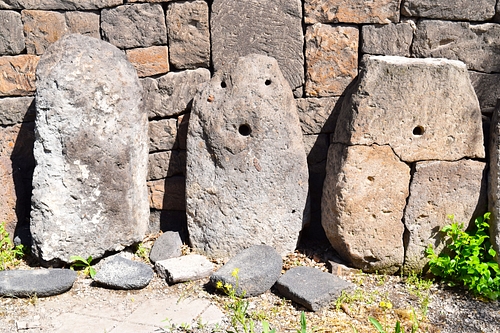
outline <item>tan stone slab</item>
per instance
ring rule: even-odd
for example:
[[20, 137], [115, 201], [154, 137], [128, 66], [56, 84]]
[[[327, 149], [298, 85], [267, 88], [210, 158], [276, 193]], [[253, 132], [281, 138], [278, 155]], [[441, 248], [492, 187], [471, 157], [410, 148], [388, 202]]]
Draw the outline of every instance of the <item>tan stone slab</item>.
[[167, 73], [169, 71], [168, 48], [167, 46], [152, 46], [152, 47], [132, 49], [126, 51], [127, 57], [129, 61], [133, 64], [137, 71], [139, 77], [143, 77], [150, 76]]
[[8, 56], [0, 57], [0, 96], [21, 96], [32, 95], [35, 90], [35, 73], [39, 58], [38, 56], [30, 55], [19, 55], [17, 56]]
[[119, 322], [111, 319], [105, 318], [101, 318], [89, 317], [84, 315], [80, 315], [72, 313], [64, 313], [54, 319], [53, 324], [53, 328], [50, 332], [57, 333], [65, 333], [69, 332], [76, 333], [103, 332], [109, 332], [115, 327], [119, 324]]
[[373, 23], [386, 24], [392, 22], [399, 22], [400, 0], [378, 0], [374, 1], [358, 0], [306, 0], [304, 5], [305, 17], [305, 22], [309, 24], [318, 22], [327, 23]]
[[65, 15], [66, 22], [68, 29], [71, 33], [77, 33], [89, 36], [100, 39], [100, 15], [92, 12], [83, 12], [73, 11], [71, 12], [66, 12]]
[[147, 182], [149, 192], [150, 208], [161, 210], [174, 210], [185, 211], [186, 207], [185, 198], [185, 177], [181, 176], [176, 176], [174, 177], [170, 177], [163, 179]]
[[45, 49], [51, 44], [60, 39], [68, 30], [66, 23], [65, 15], [61, 13], [52, 11], [30, 10], [22, 10], [22, 18], [24, 25], [24, 33], [26, 37], [26, 49], [29, 54], [35, 54], [39, 55], [44, 53]]

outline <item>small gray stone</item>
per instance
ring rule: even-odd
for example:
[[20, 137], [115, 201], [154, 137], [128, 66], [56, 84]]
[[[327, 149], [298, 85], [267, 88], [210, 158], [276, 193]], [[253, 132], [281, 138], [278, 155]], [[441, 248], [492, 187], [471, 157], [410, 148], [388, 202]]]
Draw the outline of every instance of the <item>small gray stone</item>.
[[308, 309], [314, 311], [318, 311], [332, 301], [340, 297], [343, 290], [354, 288], [354, 285], [338, 277], [311, 267], [302, 267], [298, 266], [291, 269], [281, 276], [277, 282], [276, 286], [280, 294], [289, 299], [304, 306]]
[[119, 255], [115, 255], [110, 258], [105, 259], [100, 263], [100, 267], [97, 272], [93, 280], [98, 284], [108, 288], [128, 290], [135, 289], [141, 289], [147, 286], [153, 277], [154, 273], [151, 267], [145, 263], [134, 261], [124, 258]]
[[495, 10], [496, 0], [456, 0], [452, 1], [446, 0], [403, 0], [401, 7], [402, 14], [406, 16], [410, 16], [430, 18], [434, 19], [451, 20], [482, 21], [489, 21], [495, 14]]
[[37, 269], [35, 270], [10, 270], [0, 271], [0, 296], [9, 297], [29, 297], [33, 296], [42, 297], [46, 297], [60, 294], [70, 290], [78, 274], [70, 269]]
[[366, 25], [362, 26], [362, 44], [361, 52], [376, 55], [384, 55], [401, 56], [410, 57], [410, 49], [413, 38], [414, 22], [403, 22], [398, 24], [391, 23], [383, 25]]
[[6, 97], [8, 98], [0, 98], [0, 125], [4, 126], [13, 125], [17, 123], [27, 122], [34, 121], [36, 112], [35, 108], [34, 97], [16, 97], [12, 98]]
[[25, 46], [24, 36], [23, 29], [23, 23], [21, 19], [21, 14], [14, 11], [0, 11], [0, 55], [13, 55], [20, 54], [24, 50]]
[[[230, 283], [238, 295], [246, 297], [258, 296], [271, 288], [280, 276], [283, 262], [281, 257], [272, 246], [262, 245], [256, 245], [243, 250], [231, 259], [217, 271], [210, 276], [210, 283], [216, 288], [218, 281], [224, 285]], [[233, 274], [233, 273], [237, 269], [238, 281]]]
[[157, 261], [155, 264], [155, 269], [159, 276], [166, 279], [169, 284], [196, 280], [208, 277], [213, 272], [214, 266], [206, 257], [196, 254], [163, 260]]
[[162, 260], [178, 257], [180, 257], [182, 254], [181, 248], [183, 244], [179, 232], [168, 231], [159, 236], [154, 243], [150, 253], [149, 258], [152, 263]]

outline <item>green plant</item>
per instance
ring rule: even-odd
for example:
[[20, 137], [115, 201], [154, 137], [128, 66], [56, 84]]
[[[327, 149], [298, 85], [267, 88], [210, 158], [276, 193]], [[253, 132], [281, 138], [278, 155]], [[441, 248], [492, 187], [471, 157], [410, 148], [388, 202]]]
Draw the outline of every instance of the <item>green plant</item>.
[[142, 242], [138, 242], [134, 247], [134, 252], [137, 257], [141, 258], [147, 262], [148, 263], [150, 263], [149, 256], [150, 249], [146, 248]]
[[428, 306], [430, 302], [430, 289], [433, 284], [433, 279], [424, 279], [420, 277], [414, 273], [410, 273], [406, 278], [405, 283], [407, 287], [408, 292], [418, 298], [420, 305], [422, 314], [426, 317], [428, 310]]
[[0, 224], [0, 271], [19, 265], [21, 259], [25, 254], [25, 247], [21, 244], [14, 246], [12, 242], [9, 237], [9, 233], [5, 230], [5, 222]]
[[444, 278], [451, 287], [460, 283], [477, 295], [482, 295], [492, 300], [498, 299], [500, 295], [500, 269], [496, 259], [496, 251], [492, 248], [488, 234], [490, 213], [485, 213], [483, 217], [478, 217], [475, 221], [476, 230], [469, 233], [465, 231], [463, 223], [456, 223], [453, 216], [449, 216], [453, 224], [443, 227], [441, 231], [446, 234], [445, 239], [449, 253], [443, 252], [437, 255], [431, 245], [426, 249], [426, 254], [430, 259], [429, 264], [431, 272], [437, 276]]
[[86, 259], [80, 256], [72, 256], [70, 257], [71, 263], [70, 267], [72, 270], [77, 269], [83, 269], [83, 272], [85, 276], [89, 276], [93, 279], [96, 274], [96, 272], [95, 268], [91, 265], [93, 259], [91, 255]]
[[301, 328], [297, 330], [297, 333], [307, 333], [307, 328], [306, 317], [304, 311], [302, 311], [301, 314], [300, 325], [301, 323]]
[[[370, 322], [376, 329], [378, 333], [388, 333], [388, 332], [382, 325], [378, 320], [371, 316], [368, 318]], [[417, 318], [415, 312], [413, 312], [413, 322], [411, 330], [411, 333], [415, 333], [418, 331], [418, 327], [419, 327]], [[398, 320], [395, 325], [394, 329], [394, 333], [404, 333], [404, 327], [402, 326], [400, 321]], [[354, 331], [357, 332], [356, 328]]]

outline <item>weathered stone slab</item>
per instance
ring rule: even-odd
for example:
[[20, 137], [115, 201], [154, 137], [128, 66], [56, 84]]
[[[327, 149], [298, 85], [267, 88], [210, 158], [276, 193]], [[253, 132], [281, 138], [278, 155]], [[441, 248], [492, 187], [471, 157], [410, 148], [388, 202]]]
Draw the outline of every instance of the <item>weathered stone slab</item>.
[[392, 22], [399, 22], [399, 14], [400, 0], [383, 0], [375, 1], [353, 0], [349, 1], [341, 0], [305, 0], [304, 6], [305, 16], [305, 23], [310, 24], [319, 22], [324, 23], [375, 23], [386, 24]]
[[305, 38], [306, 48], [306, 76], [305, 91], [307, 96], [317, 97], [334, 96], [342, 95], [347, 86], [351, 83], [358, 73], [358, 55], [359, 31], [357, 27], [347, 26], [334, 26], [318, 23], [311, 26], [307, 27]]
[[16, 56], [8, 56], [0, 57], [0, 77], [0, 96], [21, 96], [32, 95], [35, 90], [35, 71], [39, 60], [39, 56], [29, 55], [20, 55]]
[[153, 152], [165, 150], [171, 150], [178, 147], [176, 146], [177, 140], [177, 119], [168, 118], [170, 119], [166, 119], [154, 120], [149, 122], [149, 151]]
[[70, 11], [65, 13], [66, 23], [68, 30], [72, 33], [77, 33], [88, 36], [100, 39], [100, 15], [96, 13], [90, 12], [86, 12]]
[[500, 25], [493, 23], [475, 24], [471, 24], [467, 22], [454, 22], [435, 20], [420, 20], [417, 25], [417, 28], [412, 46], [412, 51], [416, 57], [425, 57], [444, 58], [461, 60], [466, 64], [468, 69], [489, 73], [500, 71]]
[[460, 0], [451, 2], [447, 0], [403, 0], [401, 7], [402, 14], [406, 16], [410, 16], [430, 18], [436, 19], [451, 20], [482, 21], [489, 21], [495, 14], [495, 10], [496, 0]]
[[37, 164], [33, 178], [33, 202], [31, 218], [31, 225], [34, 241], [32, 250], [44, 263], [62, 261], [68, 262], [71, 255], [91, 256], [97, 259], [107, 251], [117, 251], [142, 239], [148, 223], [149, 211], [146, 183], [148, 151], [147, 132], [147, 115], [141, 104], [142, 89], [134, 68], [126, 59], [125, 54], [112, 45], [96, 39], [80, 35], [67, 35], [47, 49], [37, 69], [37, 138], [34, 149], [34, 154]]
[[362, 53], [366, 53], [376, 55], [388, 55], [410, 57], [410, 49], [413, 38], [413, 34], [415, 23], [410, 21], [399, 23], [391, 23], [384, 25], [362, 25]]
[[263, 243], [274, 247], [281, 254], [295, 250], [302, 224], [307, 195], [307, 167], [301, 131], [295, 103], [290, 87], [280, 71], [276, 60], [262, 55], [251, 55], [239, 59], [232, 70], [218, 72], [199, 94], [195, 97], [189, 123], [187, 161], [186, 196], [189, 232], [192, 246], [211, 255], [230, 256], [249, 246]]
[[68, 291], [72, 286], [77, 276], [76, 272], [68, 269], [37, 269], [35, 270], [12, 270], [0, 271], [0, 296], [5, 297], [31, 297], [36, 295], [36, 297], [45, 297], [57, 295]]
[[168, 177], [176, 176], [180, 175], [185, 176], [186, 174], [186, 150], [173, 150], [171, 151], [167, 151], [152, 153], [149, 154], [148, 171], [148, 180], [156, 180]]
[[157, 261], [155, 265], [155, 269], [159, 276], [166, 279], [168, 283], [172, 284], [182, 282], [198, 280], [209, 276], [213, 272], [214, 266], [205, 256], [195, 254]]
[[4, 2], [16, 2], [20, 4], [20, 8], [31, 9], [54, 10], [92, 10], [115, 6], [123, 4], [123, 0], [63, 0], [65, 1], [57, 0], [4, 0]]
[[238, 57], [254, 53], [267, 55], [276, 59], [291, 88], [295, 89], [302, 86], [304, 82], [304, 71], [302, 19], [302, 5], [300, 0], [251, 0], [239, 1], [237, 5], [231, 0], [214, 0], [211, 9], [211, 25], [212, 59], [215, 72], [237, 61]]
[[297, 107], [301, 124], [302, 132], [304, 134], [332, 133], [335, 128], [336, 112], [335, 108], [339, 98], [337, 97], [332, 97], [330, 98], [302, 98], [296, 99]]
[[299, 267], [292, 268], [288, 271], [277, 281], [276, 286], [280, 294], [289, 299], [304, 306], [311, 311], [318, 311], [332, 301], [341, 296], [343, 290], [350, 289], [354, 289], [355, 285], [342, 279], [337, 276], [324, 272], [312, 267]]
[[207, 3], [199, 0], [187, 2], [174, 2], [169, 4], [166, 16], [168, 23], [167, 29], [170, 49], [170, 61], [173, 66], [178, 69], [194, 69], [198, 67], [210, 67], [210, 42], [209, 19], [209, 9]]
[[104, 39], [116, 46], [120, 48], [128, 48], [147, 47], [155, 45], [167, 45], [167, 32], [164, 12], [161, 4], [152, 4], [144, 3], [142, 4], [135, 4], [119, 6], [114, 8], [101, 10], [101, 27]]
[[27, 10], [22, 10], [22, 19], [24, 23], [24, 32], [26, 36], [26, 49], [29, 54], [35, 54], [39, 55], [44, 53], [45, 49], [51, 44], [58, 40], [65, 34], [68, 32], [65, 17], [63, 13], [51, 11]]
[[152, 263], [162, 260], [170, 259], [171, 258], [180, 257], [182, 254], [181, 248], [183, 244], [179, 233], [180, 232], [168, 231], [158, 237], [154, 243], [150, 253], [149, 258]]
[[[350, 98], [344, 103], [338, 119], [334, 140], [350, 145], [355, 144], [369, 145], [373, 144], [390, 145], [399, 158], [407, 162], [423, 160], [456, 160], [466, 157], [484, 157], [484, 151], [480, 108], [464, 63], [445, 59], [415, 59], [387, 56], [364, 56], [359, 78]], [[395, 95], [399, 98], [387, 98]]]
[[35, 105], [33, 97], [14, 97], [12, 98], [9, 97], [5, 98], [0, 98], [0, 125], [4, 126], [13, 125], [19, 123], [25, 122], [34, 121], [35, 117]]
[[149, 192], [150, 208], [162, 210], [175, 210], [186, 211], [186, 178], [181, 175], [158, 180], [148, 181], [147, 185]]
[[147, 286], [153, 277], [154, 275], [153, 269], [148, 265], [144, 263], [127, 259], [119, 255], [115, 255], [110, 258], [107, 258], [102, 261], [96, 275], [94, 277], [94, 282], [103, 287], [114, 289], [129, 290], [141, 289]]
[[[493, 112], [493, 115], [491, 123], [489, 151], [489, 172], [488, 195], [488, 209], [491, 213], [490, 224], [490, 240], [497, 253], [500, 253], [500, 175], [500, 108], [498, 105]], [[500, 265], [500, 256], [497, 259]]]
[[500, 74], [489, 74], [472, 71], [469, 71], [469, 76], [480, 104], [481, 110], [484, 113], [491, 113], [495, 107], [498, 99], [500, 95]]
[[402, 219], [410, 181], [410, 168], [404, 163], [400, 161], [389, 146], [346, 146], [334, 143], [330, 145], [322, 201], [322, 224], [329, 240], [333, 247], [343, 258], [354, 266], [368, 272], [378, 272], [384, 274], [393, 274], [402, 266], [404, 253], [403, 238], [404, 227]]
[[[241, 251], [218, 270], [210, 276], [210, 283], [216, 288], [218, 283], [224, 285], [230, 284], [238, 296], [249, 297], [260, 295], [271, 288], [279, 278], [283, 264], [283, 260], [276, 250], [270, 246], [264, 245], [255, 245]], [[239, 280], [236, 280], [235, 271]]]
[[0, 0], [0, 9], [22, 9], [22, 7], [18, 0]]
[[148, 78], [141, 80], [144, 90], [144, 100], [145, 106], [148, 111], [149, 118], [167, 117], [179, 114], [190, 110], [193, 98], [198, 89], [201, 84], [209, 81], [211, 75], [208, 69], [201, 68], [194, 70], [189, 70], [178, 72], [171, 72], [158, 78]]
[[23, 29], [23, 25], [20, 14], [14, 11], [0, 11], [0, 55], [15, 55], [20, 53], [24, 50], [25, 46]]
[[133, 64], [137, 71], [138, 76], [141, 77], [150, 76], [167, 73], [169, 71], [168, 50], [168, 46], [152, 46], [152, 47], [127, 50], [126, 52], [128, 60]]
[[452, 222], [446, 217], [454, 214], [456, 222], [464, 222], [466, 229], [471, 222], [474, 226], [474, 218], [484, 213], [487, 208], [487, 195], [486, 190], [487, 184], [486, 163], [472, 160], [461, 160], [456, 162], [440, 161], [428, 161], [416, 163], [410, 187], [410, 194], [405, 212], [404, 221], [407, 232], [405, 236], [406, 245], [404, 271], [408, 273], [412, 272], [421, 273], [428, 261], [425, 250], [430, 243], [438, 254], [446, 247], [443, 241], [443, 234], [438, 231], [446, 225]]

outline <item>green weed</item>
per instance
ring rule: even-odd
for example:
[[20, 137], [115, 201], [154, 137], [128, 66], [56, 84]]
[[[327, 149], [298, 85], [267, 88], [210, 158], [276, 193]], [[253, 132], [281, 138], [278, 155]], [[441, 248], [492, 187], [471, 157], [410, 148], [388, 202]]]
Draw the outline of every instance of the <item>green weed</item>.
[[5, 222], [0, 224], [0, 271], [8, 269], [16, 266], [20, 264], [20, 259], [24, 258], [25, 252], [25, 247], [21, 244], [14, 246], [12, 242], [9, 237], [9, 233], [5, 230]]
[[73, 270], [78, 269], [76, 270], [83, 269], [84, 276], [89, 276], [93, 279], [96, 274], [96, 270], [95, 269], [91, 264], [93, 259], [91, 255], [86, 259], [80, 256], [72, 256], [70, 257], [71, 263], [70, 268]]

